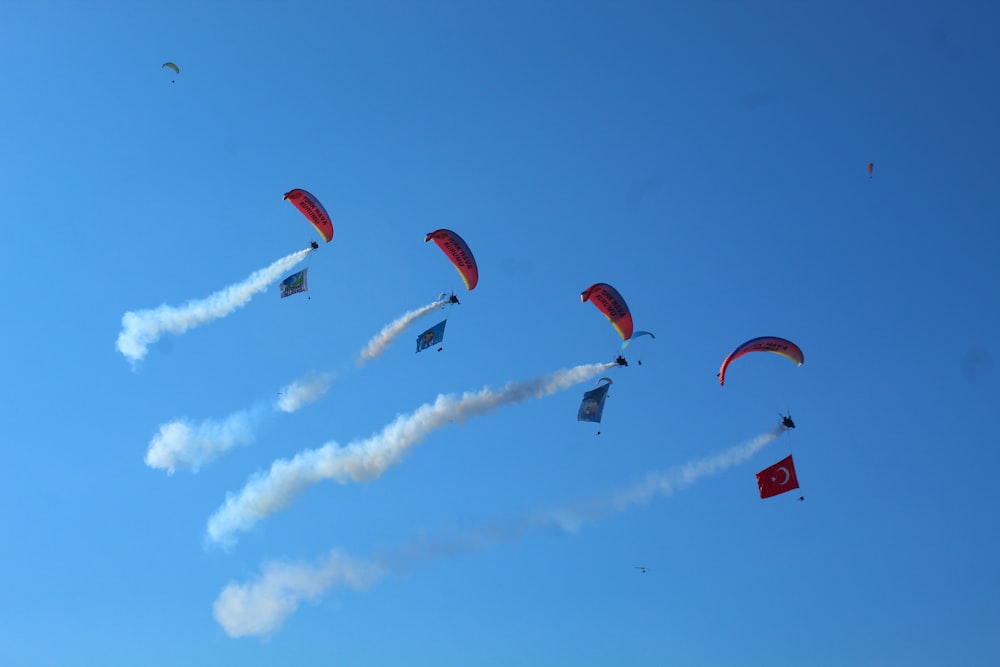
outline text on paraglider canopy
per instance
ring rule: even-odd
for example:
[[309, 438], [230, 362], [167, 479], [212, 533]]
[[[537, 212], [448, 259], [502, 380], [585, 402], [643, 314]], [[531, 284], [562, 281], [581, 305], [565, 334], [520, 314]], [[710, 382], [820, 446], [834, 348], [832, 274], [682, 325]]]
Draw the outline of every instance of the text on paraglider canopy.
[[626, 313], [624, 305], [610, 298], [603, 292], [599, 292], [591, 296], [600, 303], [607, 311], [612, 320], [615, 320], [624, 317]]
[[453, 258], [456, 266], [464, 268], [470, 266], [471, 263], [464, 249], [455, 244], [451, 239], [445, 239], [443, 247]]

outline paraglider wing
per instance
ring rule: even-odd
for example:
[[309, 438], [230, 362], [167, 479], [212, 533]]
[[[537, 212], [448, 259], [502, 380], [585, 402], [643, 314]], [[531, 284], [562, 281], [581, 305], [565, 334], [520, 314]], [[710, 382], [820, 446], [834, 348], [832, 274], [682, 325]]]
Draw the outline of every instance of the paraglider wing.
[[873, 169], [873, 162], [869, 162], [867, 166], [867, 169], [869, 177], [873, 176], [872, 175]]
[[165, 62], [160, 68], [169, 68], [175, 72], [175, 74], [179, 74], [179, 69], [177, 65], [172, 62]]
[[596, 283], [580, 294], [582, 302], [591, 301], [609, 320], [624, 341], [631, 338], [633, 334], [633, 321], [627, 305], [617, 290], [613, 287], [604, 283]]
[[425, 242], [433, 240], [448, 257], [461, 275], [468, 290], [474, 289], [478, 282], [478, 268], [474, 257], [468, 245], [459, 235], [452, 231], [445, 229], [439, 229], [425, 235]]
[[753, 352], [770, 352], [779, 354], [793, 361], [799, 366], [803, 365], [804, 359], [802, 351], [796, 344], [788, 340], [778, 337], [765, 336], [752, 339], [739, 346], [728, 355], [723, 362], [719, 374], [720, 386], [724, 385], [726, 370], [732, 361], [746, 354]]
[[283, 199], [288, 200], [303, 214], [307, 217], [327, 243], [333, 238], [334, 232], [333, 226], [330, 218], [322, 204], [310, 193], [302, 189], [296, 188], [284, 194]]
[[655, 335], [650, 332], [646, 331], [637, 331], [629, 338], [623, 341], [621, 348], [622, 352], [629, 344], [637, 338], [644, 336], [649, 336], [655, 340]]

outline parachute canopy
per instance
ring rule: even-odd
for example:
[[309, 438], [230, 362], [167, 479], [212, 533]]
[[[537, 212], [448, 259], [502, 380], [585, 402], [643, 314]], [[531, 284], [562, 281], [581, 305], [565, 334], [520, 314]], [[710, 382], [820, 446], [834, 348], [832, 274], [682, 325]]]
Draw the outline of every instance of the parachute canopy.
[[478, 282], [478, 268], [474, 257], [468, 245], [459, 235], [452, 231], [445, 229], [439, 229], [429, 233], [425, 237], [425, 242], [433, 240], [449, 258], [462, 277], [467, 289], [471, 290], [475, 288]]
[[623, 341], [621, 347], [621, 351], [628, 347], [629, 344], [636, 339], [643, 336], [649, 336], [655, 340], [655, 335], [650, 332], [646, 331], [637, 331], [629, 338]]
[[163, 68], [168, 68], [174, 71], [176, 73], [174, 74], [179, 74], [179, 69], [177, 65], [172, 62], [166, 62], [161, 66], [161, 70]]
[[301, 213], [307, 217], [327, 243], [333, 238], [334, 231], [331, 219], [322, 205], [314, 196], [305, 190], [296, 188], [284, 194], [283, 200], [289, 200]]
[[726, 369], [732, 361], [746, 354], [753, 352], [772, 352], [783, 356], [793, 361], [799, 366], [803, 365], [804, 359], [802, 351], [795, 343], [780, 337], [765, 336], [752, 339], [742, 344], [732, 351], [723, 362], [719, 374], [720, 387], [724, 384]]
[[617, 290], [606, 283], [596, 283], [581, 293], [581, 302], [591, 301], [609, 320], [623, 340], [629, 340], [633, 334], [633, 321], [627, 305]]

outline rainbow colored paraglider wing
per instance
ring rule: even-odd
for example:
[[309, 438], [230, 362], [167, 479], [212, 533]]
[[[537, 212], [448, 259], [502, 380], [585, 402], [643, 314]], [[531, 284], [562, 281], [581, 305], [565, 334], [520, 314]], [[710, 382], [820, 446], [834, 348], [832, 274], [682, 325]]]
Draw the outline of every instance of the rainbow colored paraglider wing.
[[624, 341], [631, 338], [633, 333], [633, 321], [627, 305], [617, 290], [608, 284], [598, 283], [591, 286], [581, 293], [581, 302], [591, 301], [609, 320]]
[[333, 225], [330, 218], [323, 206], [313, 195], [302, 189], [296, 188], [284, 194], [283, 199], [288, 200], [303, 214], [307, 217], [327, 243], [332, 240], [334, 233]]
[[462, 277], [467, 289], [471, 290], [475, 288], [478, 282], [478, 268], [474, 257], [468, 245], [459, 235], [452, 231], [445, 229], [439, 229], [425, 235], [425, 242], [433, 240], [449, 258]]
[[772, 352], [788, 358], [799, 366], [803, 365], [804, 357], [802, 351], [796, 344], [783, 338], [766, 336], [752, 339], [742, 344], [732, 351], [724, 360], [718, 375], [720, 386], [724, 385], [726, 369], [732, 361], [746, 354], [753, 352]]

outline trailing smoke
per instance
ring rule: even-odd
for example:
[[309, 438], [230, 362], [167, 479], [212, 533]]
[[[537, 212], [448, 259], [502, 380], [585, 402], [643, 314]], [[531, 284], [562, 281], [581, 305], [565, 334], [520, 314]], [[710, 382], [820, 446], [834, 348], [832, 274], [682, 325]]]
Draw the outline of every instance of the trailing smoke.
[[208, 520], [207, 538], [217, 544], [232, 544], [236, 533], [249, 530], [260, 520], [286, 507], [308, 486], [329, 479], [342, 483], [371, 481], [381, 476], [386, 469], [399, 463], [407, 451], [431, 433], [447, 425], [490, 413], [502, 406], [518, 403], [530, 398], [542, 398], [596, 376], [614, 365], [610, 363], [584, 365], [550, 374], [527, 382], [512, 382], [497, 390], [486, 387], [478, 392], [459, 395], [439, 395], [434, 402], [423, 405], [410, 414], [402, 415], [369, 438], [351, 443], [343, 447], [331, 442], [317, 449], [303, 451], [290, 460], [280, 459], [273, 463], [268, 471], [252, 477], [239, 493], [229, 495], [224, 504]]
[[222, 289], [203, 299], [190, 301], [185, 305], [177, 307], [164, 304], [154, 309], [126, 312], [122, 318], [122, 329], [116, 341], [116, 347], [134, 366], [146, 356], [149, 345], [157, 341], [164, 332], [180, 335], [190, 329], [226, 316], [249, 302], [251, 298], [278, 280], [285, 271], [302, 261], [313, 248], [307, 248], [280, 259], [268, 266], [255, 272], [243, 281]]

